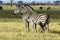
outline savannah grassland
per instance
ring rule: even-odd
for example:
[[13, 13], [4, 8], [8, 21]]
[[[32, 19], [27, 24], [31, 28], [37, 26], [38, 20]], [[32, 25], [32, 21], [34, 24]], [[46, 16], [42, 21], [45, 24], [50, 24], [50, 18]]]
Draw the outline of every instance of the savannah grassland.
[[[43, 6], [43, 10], [41, 10], [40, 11], [39, 6], [32, 6], [35, 10], [37, 12], [41, 12], [39, 13], [44, 12], [49, 14], [51, 18], [50, 19], [50, 23], [49, 26], [50, 24], [49, 28], [49, 32], [47, 33], [42, 33], [40, 32], [40, 28], [38, 24], [37, 27], [37, 33], [33, 33], [32, 30], [32, 26], [31, 28], [32, 25], [31, 23], [30, 25], [30, 29], [31, 29], [30, 32], [27, 32], [23, 21], [20, 15], [13, 15], [13, 11], [16, 7], [14, 4], [13, 7], [11, 7], [8, 5], [3, 5], [3, 10], [0, 10], [0, 40], [60, 40], [60, 6], [56, 5], [58, 6], [52, 5], [48, 5], [52, 8], [49, 10], [45, 9], [49, 6], [45, 5]], [[40, 6], [42, 6], [41, 4]]]

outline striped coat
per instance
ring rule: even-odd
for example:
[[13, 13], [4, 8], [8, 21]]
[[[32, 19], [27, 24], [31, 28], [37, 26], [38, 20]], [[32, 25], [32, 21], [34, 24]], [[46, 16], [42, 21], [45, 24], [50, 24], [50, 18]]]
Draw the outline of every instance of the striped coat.
[[[49, 27], [48, 29], [49, 25], [49, 21], [50, 19], [48, 14], [46, 13], [39, 13], [35, 12], [33, 8], [31, 6], [27, 5], [23, 5], [23, 6], [19, 6], [18, 10], [19, 9], [20, 9], [20, 14], [22, 14], [22, 17], [25, 23], [26, 27], [28, 31], [30, 30], [29, 27], [29, 23], [31, 22], [33, 26], [32, 25], [32, 30], [33, 32], [36, 31], [36, 24], [39, 24], [41, 26], [41, 30], [46, 31], [48, 31]], [[21, 7], [21, 10], [20, 8]]]

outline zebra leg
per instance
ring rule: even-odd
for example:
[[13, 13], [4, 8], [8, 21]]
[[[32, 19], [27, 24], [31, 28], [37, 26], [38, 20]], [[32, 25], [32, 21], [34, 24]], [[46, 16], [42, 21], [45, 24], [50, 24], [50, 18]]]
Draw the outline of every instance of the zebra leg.
[[42, 28], [41, 32], [44, 32], [45, 30], [43, 26], [41, 26], [41, 30]]
[[45, 31], [44, 27], [41, 26], [40, 31], [40, 32], [44, 32]]
[[46, 24], [45, 27], [45, 32], [48, 32], [49, 30], [49, 24]]
[[29, 26], [29, 22], [25, 22], [26, 27], [27, 31], [30, 31]]
[[39, 25], [41, 26], [40, 31], [43, 32], [45, 31], [44, 26], [41, 22]]
[[49, 26], [50, 18], [48, 14], [48, 19], [47, 17], [45, 28], [47, 33], [49, 30]]
[[33, 23], [32, 30], [33, 32], [37, 32], [36, 29], [36, 25], [37, 24]]

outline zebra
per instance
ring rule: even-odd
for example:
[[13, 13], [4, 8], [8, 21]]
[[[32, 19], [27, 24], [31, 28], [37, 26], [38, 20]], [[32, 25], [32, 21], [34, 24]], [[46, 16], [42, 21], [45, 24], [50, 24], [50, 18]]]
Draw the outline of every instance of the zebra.
[[50, 7], [48, 7], [47, 10], [50, 10]]
[[28, 31], [30, 31], [29, 26], [30, 21], [32, 24], [32, 31], [34, 32], [38, 32], [36, 30], [36, 26], [38, 23], [41, 27], [41, 31], [48, 31], [49, 29], [49, 22], [50, 18], [48, 14], [46, 13], [41, 13], [41, 14], [34, 11], [34, 10], [31, 6], [27, 5], [17, 5], [15, 10], [14, 11], [14, 15], [15, 15], [19, 13], [22, 17], [25, 23], [27, 30]]

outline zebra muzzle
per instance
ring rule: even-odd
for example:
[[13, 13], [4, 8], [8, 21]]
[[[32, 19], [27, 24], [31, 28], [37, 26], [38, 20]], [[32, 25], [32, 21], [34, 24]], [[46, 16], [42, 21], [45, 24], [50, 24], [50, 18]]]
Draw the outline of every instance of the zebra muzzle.
[[17, 15], [15, 14], [13, 13], [13, 15]]

